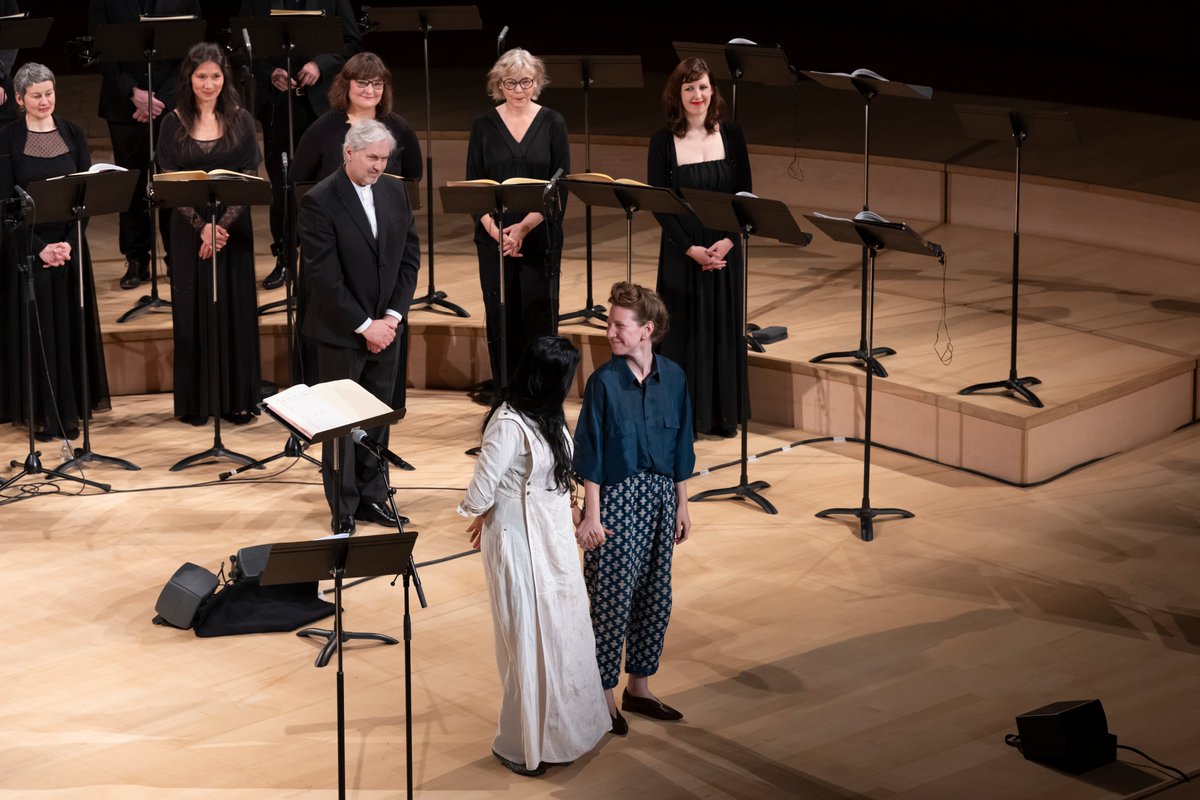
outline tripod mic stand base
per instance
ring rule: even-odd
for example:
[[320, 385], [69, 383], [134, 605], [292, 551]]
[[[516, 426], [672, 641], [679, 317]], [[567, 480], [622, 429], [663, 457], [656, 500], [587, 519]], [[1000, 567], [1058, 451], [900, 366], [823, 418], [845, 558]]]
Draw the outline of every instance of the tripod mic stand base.
[[254, 464], [254, 460], [250, 457], [227, 449], [219, 445], [199, 453], [184, 458], [171, 467], [169, 471], [179, 471], [197, 465], [210, 459], [219, 458], [225, 458], [246, 465]]
[[770, 484], [762, 480], [749, 483], [744, 481], [737, 486], [703, 491], [688, 499], [692, 502], [698, 502], [725, 497], [731, 497], [745, 499], [753, 501], [766, 513], [773, 515], [779, 513], [772, 503], [758, 493], [759, 490], [769, 488]]
[[559, 315], [559, 321], [562, 322], [578, 318], [582, 322], [586, 322], [592, 319], [596, 319], [603, 323], [607, 324], [607, 316], [605, 307], [600, 305], [592, 305], [592, 306], [579, 310]]
[[[296, 636], [308, 638], [325, 638], [326, 640], [314, 663], [314, 667], [321, 668], [327, 665], [337, 646], [337, 641], [332, 630], [316, 628], [307, 628], [297, 632]], [[342, 637], [342, 643], [353, 640], [362, 640], [377, 641], [389, 645], [400, 644], [397, 639], [383, 634], [369, 633], [343, 632]]]
[[876, 347], [871, 349], [868, 356], [866, 346], [861, 346], [857, 351], [842, 351], [825, 353], [809, 359], [809, 363], [820, 363], [832, 359], [852, 359], [866, 365], [871, 369], [877, 377], [884, 378], [888, 377], [887, 371], [877, 359], [882, 356], [894, 355], [897, 351], [888, 347]]
[[110, 465], [131, 471], [138, 471], [142, 468], [129, 461], [120, 458], [102, 455], [82, 448], [75, 448], [73, 458], [59, 465], [57, 471], [61, 472], [84, 463], [97, 463]]
[[837, 515], [855, 516], [860, 520], [860, 538], [864, 541], [872, 541], [874, 537], [873, 530], [873, 518], [881, 516], [895, 516], [903, 518], [914, 518], [914, 514], [906, 510], [897, 508], [883, 508], [875, 509], [866, 504], [859, 508], [831, 508], [817, 512], [815, 516], [819, 518], [826, 518]]
[[157, 296], [151, 295], [146, 295], [139, 299], [136, 304], [117, 319], [117, 323], [122, 323], [132, 320], [144, 313], [161, 308], [171, 308], [171, 301], [165, 300]]
[[97, 488], [105, 492], [111, 491], [111, 485], [99, 483], [84, 478], [45, 468], [41, 464], [39, 451], [31, 451], [23, 463], [15, 460], [10, 461], [10, 467], [21, 467], [20, 471], [0, 484], [0, 491], [4, 490], [22, 478], [28, 476], [43, 475], [49, 478], [55, 478], [73, 481]]
[[1035, 377], [1022, 377], [1020, 378], [1010, 378], [1005, 380], [975, 384], [960, 390], [958, 395], [967, 395], [990, 389], [1004, 389], [1022, 398], [1036, 408], [1043, 408], [1044, 404], [1033, 392], [1025, 387], [1029, 385], [1040, 385], [1041, 381]]
[[412, 301], [412, 306], [416, 310], [432, 310], [433, 307], [439, 307], [444, 308], [450, 311], [458, 317], [466, 318], [470, 318], [470, 313], [461, 307], [447, 300], [447, 294], [443, 291], [434, 291], [424, 296], [416, 298]]

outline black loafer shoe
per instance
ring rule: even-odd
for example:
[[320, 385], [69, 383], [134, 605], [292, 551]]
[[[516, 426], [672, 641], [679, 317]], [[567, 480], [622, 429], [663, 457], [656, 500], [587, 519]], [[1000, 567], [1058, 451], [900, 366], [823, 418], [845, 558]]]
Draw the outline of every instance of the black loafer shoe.
[[683, 719], [683, 713], [654, 699], [643, 698], [631, 695], [626, 688], [622, 695], [621, 710], [639, 714], [655, 719], [667, 721], [673, 721]]
[[628, 724], [624, 717], [618, 711], [615, 716], [611, 716], [612, 724], [610, 731], [613, 734], [619, 736], [623, 736], [627, 735], [629, 729]]
[[398, 521], [386, 504], [376, 502], [361, 503], [355, 515], [356, 519], [388, 527], [396, 527]]
[[283, 285], [287, 277], [287, 270], [283, 260], [278, 259], [274, 268], [270, 274], [263, 280], [262, 285], [264, 289], [271, 290], [277, 289]]
[[356, 527], [354, 517], [347, 515], [341, 515], [331, 522], [331, 531], [335, 534], [354, 534]]
[[539, 764], [535, 769], [529, 769], [524, 765], [507, 759], [493, 751], [493, 755], [507, 768], [515, 774], [527, 777], [537, 777], [545, 774], [546, 770], [545, 765]]
[[127, 268], [125, 273], [120, 280], [120, 286], [122, 289], [129, 290], [137, 288], [143, 281], [148, 281], [150, 277], [148, 264], [144, 261], [132, 258], [127, 260]]

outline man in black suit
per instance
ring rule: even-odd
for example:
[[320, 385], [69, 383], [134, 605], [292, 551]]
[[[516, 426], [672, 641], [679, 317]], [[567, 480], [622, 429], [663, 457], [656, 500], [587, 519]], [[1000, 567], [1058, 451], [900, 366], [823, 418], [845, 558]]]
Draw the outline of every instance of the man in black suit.
[[[239, 17], [268, 17], [273, 9], [317, 12], [340, 21], [343, 44], [342, 51], [312, 55], [293, 54], [291, 64], [294, 73], [289, 76], [285, 68], [287, 61], [281, 56], [256, 60], [254, 64], [257, 102], [256, 115], [262, 122], [266, 168], [276, 195], [270, 210], [273, 255], [280, 256], [282, 251], [283, 209], [282, 155], [289, 152], [288, 92], [292, 92], [292, 133], [295, 145], [311, 124], [330, 108], [328, 94], [332, 82], [347, 59], [362, 49], [361, 33], [349, 0], [242, 0]], [[273, 289], [282, 285], [285, 279], [285, 262], [280, 258], [270, 275], [263, 282], [264, 288]], [[255, 45], [256, 56], [267, 55]]]
[[[153, 103], [148, 88], [145, 62], [110, 62], [102, 64], [102, 82], [98, 113], [108, 124], [116, 165], [141, 172], [129, 210], [119, 215], [119, 249], [126, 259], [126, 271], [120, 282], [122, 289], [133, 289], [149, 278], [152, 226], [145, 191], [149, 149], [148, 121], [153, 118], [156, 138], [161, 118], [174, 108], [173, 94], [178, 78], [178, 61], [159, 62], [153, 64]], [[199, 0], [91, 0], [89, 7], [89, 33], [95, 35], [98, 25], [137, 22], [143, 16], [202, 15]], [[169, 238], [169, 215], [163, 214], [160, 221], [165, 246]]]
[[[421, 258], [413, 215], [403, 182], [382, 173], [396, 141], [386, 126], [374, 119], [355, 124], [345, 136], [344, 166], [311, 188], [301, 203], [298, 228], [306, 280], [307, 304], [302, 333], [315, 344], [319, 382], [352, 378], [390, 406], [395, 378], [401, 368], [399, 327], [405, 321], [414, 292]], [[353, 532], [357, 519], [394, 527], [396, 521], [387, 502], [386, 486], [376, 457], [345, 439], [347, 458], [341, 469], [340, 504], [335, 505], [332, 464], [334, 442], [325, 442], [322, 454], [325, 490], [335, 534]], [[367, 430], [369, 438], [387, 447], [388, 427]]]

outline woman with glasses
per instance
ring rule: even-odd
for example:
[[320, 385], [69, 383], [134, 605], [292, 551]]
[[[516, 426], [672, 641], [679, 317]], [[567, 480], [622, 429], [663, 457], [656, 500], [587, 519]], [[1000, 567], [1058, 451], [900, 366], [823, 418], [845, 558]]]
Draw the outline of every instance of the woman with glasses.
[[370, 52], [362, 52], [348, 59], [332, 83], [329, 93], [330, 110], [318, 118], [306, 131], [297, 145], [291, 178], [294, 183], [319, 181], [340, 167], [343, 160], [342, 146], [349, 127], [360, 120], [375, 119], [383, 123], [395, 137], [397, 145], [390, 158], [386, 172], [418, 181], [422, 176], [422, 163], [419, 143], [415, 132], [405, 119], [392, 111], [393, 93], [390, 70], [379, 56]]
[[[543, 61], [518, 47], [503, 54], [488, 74], [487, 92], [499, 104], [475, 119], [468, 144], [466, 179], [489, 179], [499, 182], [512, 178], [552, 179], [557, 169], [569, 174], [569, 145], [565, 120], [558, 113], [535, 102], [548, 82]], [[541, 213], [506, 213], [499, 229], [489, 215], [480, 216], [474, 231], [485, 307], [487, 338], [493, 379], [498, 383], [500, 374], [499, 271], [499, 247], [504, 246], [506, 315], [506, 367], [511, 374], [528, 341], [553, 332], [552, 283], [558, 273], [558, 252], [561, 248], [561, 229], [550, 231]], [[565, 202], [565, 192], [560, 191], [561, 202]]]

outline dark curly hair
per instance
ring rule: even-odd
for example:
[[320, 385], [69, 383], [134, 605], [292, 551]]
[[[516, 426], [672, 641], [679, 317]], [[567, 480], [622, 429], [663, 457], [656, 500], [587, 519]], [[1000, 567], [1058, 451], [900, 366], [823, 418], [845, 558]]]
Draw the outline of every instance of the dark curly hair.
[[712, 79], [707, 63], [702, 58], [690, 58], [680, 62], [670, 75], [663, 91], [663, 101], [668, 127], [675, 136], [682, 137], [687, 131], [687, 122], [681, 95], [683, 85], [707, 77], [712, 89], [712, 96], [704, 123], [707, 132], [713, 133], [724, 116], [725, 104], [718, 87]]

